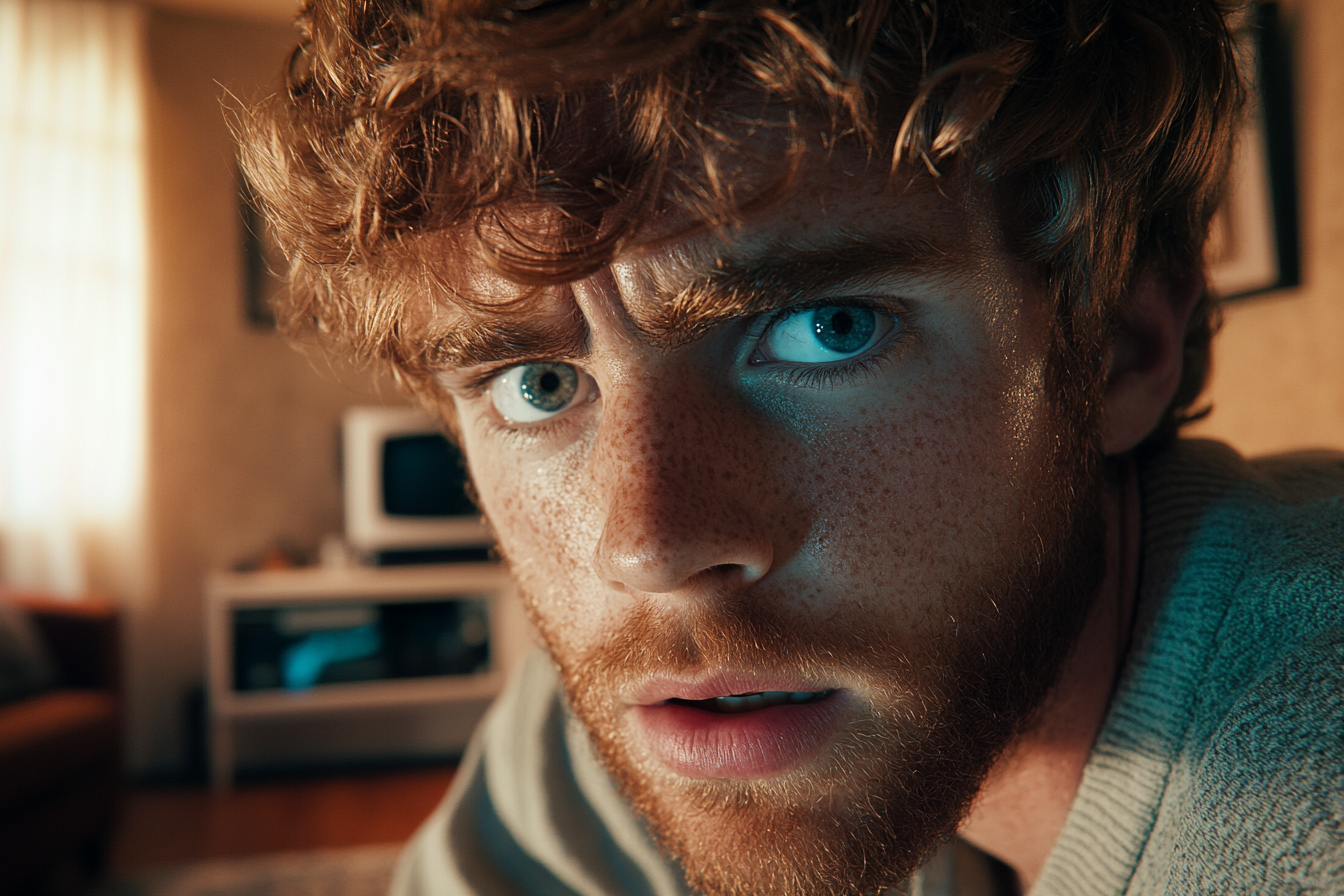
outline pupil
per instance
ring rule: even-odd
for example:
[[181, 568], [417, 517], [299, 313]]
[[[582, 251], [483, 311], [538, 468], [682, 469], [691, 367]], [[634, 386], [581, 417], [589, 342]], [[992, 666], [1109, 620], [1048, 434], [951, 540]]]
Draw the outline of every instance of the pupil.
[[813, 329], [818, 340], [827, 350], [841, 354], [852, 354], [866, 347], [875, 330], [875, 317], [872, 312], [861, 309], [829, 307], [819, 309], [813, 314]]
[[523, 398], [534, 407], [544, 412], [556, 412], [563, 409], [571, 402], [578, 390], [578, 376], [573, 368], [564, 364], [532, 364], [525, 367], [519, 382], [519, 390]]

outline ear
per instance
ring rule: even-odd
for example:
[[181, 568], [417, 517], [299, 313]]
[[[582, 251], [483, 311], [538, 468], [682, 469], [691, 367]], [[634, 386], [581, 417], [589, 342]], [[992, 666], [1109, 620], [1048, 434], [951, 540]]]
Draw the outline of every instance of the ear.
[[1109, 350], [1109, 371], [1103, 399], [1102, 444], [1106, 455], [1120, 454], [1133, 448], [1155, 429], [1180, 384], [1183, 365], [1185, 333], [1189, 318], [1206, 285], [1200, 270], [1168, 272], [1149, 267], [1141, 272], [1120, 312]]

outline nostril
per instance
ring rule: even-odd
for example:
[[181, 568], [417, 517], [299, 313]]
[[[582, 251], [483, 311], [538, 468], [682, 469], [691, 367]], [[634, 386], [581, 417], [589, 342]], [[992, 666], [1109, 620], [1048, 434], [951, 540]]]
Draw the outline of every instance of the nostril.
[[765, 576], [768, 571], [768, 565], [747, 564], [740, 567], [743, 580], [748, 584], [753, 584], [761, 580]]
[[600, 540], [595, 559], [599, 573], [612, 584], [647, 593], [670, 593], [689, 588], [695, 590], [707, 585], [713, 590], [724, 588], [735, 590], [750, 586], [763, 579], [770, 569], [774, 553], [764, 533], [742, 531], [732, 538], [702, 538], [693, 533], [685, 533], [670, 539], [668, 533], [634, 532], [627, 528], [608, 526]]
[[763, 578], [768, 570], [766, 566], [760, 564], [746, 563], [724, 563], [709, 567], [703, 571], [702, 575], [712, 578], [731, 579], [740, 579], [745, 584], [754, 584]]

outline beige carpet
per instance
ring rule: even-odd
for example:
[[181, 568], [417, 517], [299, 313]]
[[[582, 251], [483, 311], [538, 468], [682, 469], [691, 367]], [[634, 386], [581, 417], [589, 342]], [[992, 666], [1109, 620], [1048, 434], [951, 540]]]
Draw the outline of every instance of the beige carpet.
[[123, 876], [98, 889], [98, 896], [384, 896], [399, 852], [400, 845], [381, 845], [349, 849], [277, 854], [230, 860], [217, 860]]

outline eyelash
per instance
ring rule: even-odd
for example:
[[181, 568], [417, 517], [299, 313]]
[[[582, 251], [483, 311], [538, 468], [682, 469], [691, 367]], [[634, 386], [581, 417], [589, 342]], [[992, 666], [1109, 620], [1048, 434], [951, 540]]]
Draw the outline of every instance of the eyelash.
[[493, 439], [512, 442], [520, 446], [526, 443], [549, 440], [556, 430], [567, 422], [568, 414], [562, 414], [544, 420], [523, 424], [510, 423], [492, 414], [488, 414], [483, 417], [483, 422], [487, 435]]
[[791, 386], [815, 390], [831, 389], [856, 382], [861, 378], [877, 372], [891, 357], [889, 349], [893, 343], [900, 341], [900, 336], [888, 340], [868, 355], [827, 365], [798, 366], [781, 371], [787, 384]]

